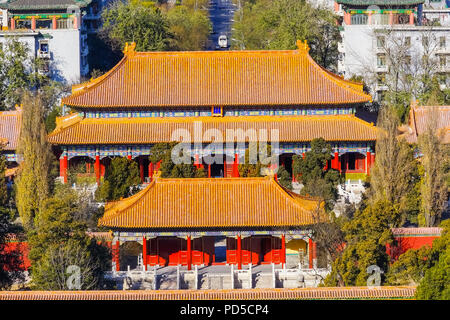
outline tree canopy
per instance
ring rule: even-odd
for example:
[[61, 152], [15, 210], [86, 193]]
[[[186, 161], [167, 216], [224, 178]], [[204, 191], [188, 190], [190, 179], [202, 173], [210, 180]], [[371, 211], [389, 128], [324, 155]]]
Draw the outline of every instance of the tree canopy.
[[296, 49], [296, 40], [307, 40], [311, 49], [310, 53], [314, 60], [324, 67], [330, 69], [335, 70], [338, 56], [337, 46], [340, 36], [335, 16], [329, 10], [314, 7], [305, 0], [241, 0], [242, 7], [235, 13], [232, 36], [232, 48], [239, 49], [253, 50], [264, 49], [279, 50]]

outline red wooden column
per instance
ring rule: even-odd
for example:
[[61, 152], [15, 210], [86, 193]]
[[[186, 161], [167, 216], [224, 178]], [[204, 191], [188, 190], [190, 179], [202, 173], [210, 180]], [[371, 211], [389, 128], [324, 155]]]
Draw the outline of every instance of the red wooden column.
[[120, 242], [118, 241], [116, 241], [115, 248], [114, 246], [112, 254], [113, 258], [113, 262], [117, 263], [116, 264], [116, 271], [120, 271]]
[[34, 30], [36, 29], [36, 17], [33, 16], [31, 20], [31, 29]]
[[241, 237], [239, 234], [237, 237], [237, 255], [238, 269], [241, 270], [242, 268], [242, 248]]
[[151, 183], [152, 179], [154, 172], [154, 166], [152, 162], [149, 163], [149, 169], [148, 167], [149, 173], [149, 179]]
[[145, 178], [144, 177], [144, 170], [143, 159], [140, 155], [139, 159], [139, 163], [140, 175], [141, 182], [143, 183]]
[[309, 238], [308, 242], [308, 246], [309, 262], [309, 268], [312, 269], [313, 267], [313, 242], [311, 238]]
[[10, 19], [11, 30], [15, 30], [15, 19], [13, 18]]
[[338, 152], [335, 152], [334, 155], [334, 159], [333, 157], [331, 165], [332, 169], [339, 170], [339, 156]]
[[100, 173], [101, 175], [100, 168], [100, 159], [99, 155], [96, 155], [94, 169], [96, 177], [97, 183], [98, 184], [100, 184]]
[[414, 12], [411, 12], [409, 16], [409, 23], [410, 25], [414, 25]]
[[56, 16], [53, 16], [52, 19], [52, 29], [55, 30], [57, 29], [57, 23]]
[[313, 267], [316, 267], [317, 265], [317, 246], [316, 242], [313, 242]]
[[208, 164], [208, 178], [211, 178], [211, 164]]
[[366, 153], [366, 159], [367, 161], [366, 172], [368, 176], [370, 173], [370, 168], [372, 164], [371, 163], [371, 153], [369, 152]]
[[67, 171], [68, 167], [68, 160], [67, 155], [65, 155], [60, 158], [60, 177], [64, 178], [63, 179], [63, 183], [67, 183], [68, 179]]
[[286, 251], [285, 240], [285, 236], [286, 235], [282, 234], [281, 243], [281, 251], [282, 249], [281, 257], [281, 261], [283, 266], [285, 265], [286, 261]]
[[145, 236], [143, 238], [143, 260], [144, 270], [148, 271], [147, 270], [147, 240]]
[[235, 154], [235, 159], [233, 165], [233, 177], [239, 177], [239, 172], [238, 168], [239, 162], [239, 154]]
[[187, 262], [188, 270], [191, 270], [192, 268], [192, 256], [191, 241], [191, 237], [189, 236], [187, 236]]

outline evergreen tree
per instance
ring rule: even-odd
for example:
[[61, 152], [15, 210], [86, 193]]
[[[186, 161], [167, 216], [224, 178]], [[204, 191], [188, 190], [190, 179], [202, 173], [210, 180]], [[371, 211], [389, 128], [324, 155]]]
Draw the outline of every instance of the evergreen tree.
[[41, 98], [38, 94], [26, 94], [23, 99], [23, 107], [22, 124], [19, 143], [17, 152], [23, 156], [23, 161], [16, 182], [16, 202], [18, 210], [23, 226], [27, 229], [32, 228], [34, 218], [38, 213], [43, 201], [48, 197], [51, 190], [50, 172], [52, 160], [54, 157], [51, 152], [50, 146], [47, 141], [47, 134], [44, 121], [44, 107]]
[[77, 218], [80, 201], [76, 192], [67, 185], [57, 185], [54, 195], [43, 202], [41, 212], [35, 219], [35, 228], [28, 232], [28, 238], [30, 246], [29, 259], [31, 260], [32, 284], [35, 289], [44, 290], [69, 290], [70, 277], [79, 267], [80, 275], [80, 287], [74, 287], [71, 289], [82, 289], [86, 290], [99, 288], [102, 276], [102, 271], [106, 267], [108, 259], [108, 250], [104, 247], [97, 245], [96, 240], [88, 237], [86, 233], [87, 227], [85, 222]]
[[[341, 256], [336, 259], [332, 265], [332, 271], [327, 277], [324, 282], [326, 286], [366, 286], [368, 277], [372, 274], [367, 270], [371, 266], [375, 266], [379, 267], [381, 272], [386, 273], [389, 265], [389, 257], [386, 252], [386, 244], [392, 243], [393, 237], [390, 226], [392, 220], [398, 219], [398, 213], [395, 207], [390, 203], [386, 201], [379, 201], [367, 207], [363, 210], [357, 210], [353, 219], [344, 224], [343, 229], [346, 241], [345, 248]], [[384, 274], [381, 274], [381, 281], [384, 281]]]
[[311, 140], [311, 150], [305, 153], [305, 159], [301, 156], [297, 155], [293, 157], [293, 172], [297, 180], [301, 182], [303, 185], [301, 192], [303, 194], [323, 198], [328, 209], [332, 208], [333, 203], [337, 197], [337, 192], [336, 188], [340, 181], [340, 175], [337, 170], [333, 169], [324, 170], [331, 157], [332, 150], [330, 145], [322, 138], [320, 138]]
[[447, 220], [441, 224], [443, 231], [440, 238], [433, 241], [433, 246], [429, 257], [430, 261], [430, 267], [425, 271], [425, 275], [417, 288], [416, 295], [417, 299], [448, 300], [450, 299], [450, 227], [450, 221]]
[[280, 166], [277, 172], [277, 180], [280, 185], [289, 190], [292, 190], [292, 178], [287, 170], [282, 166]]
[[138, 187], [141, 183], [138, 166], [136, 162], [122, 157], [113, 158], [110, 164], [106, 169], [104, 182], [101, 185], [96, 192], [96, 198], [101, 201], [109, 201], [116, 200], [130, 196], [138, 191]]

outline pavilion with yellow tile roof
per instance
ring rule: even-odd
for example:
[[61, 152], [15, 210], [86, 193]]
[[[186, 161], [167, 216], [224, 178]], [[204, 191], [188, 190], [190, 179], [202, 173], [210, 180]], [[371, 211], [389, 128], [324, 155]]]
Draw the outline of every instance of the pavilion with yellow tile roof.
[[[344, 173], [367, 173], [374, 160], [374, 146], [376, 138], [376, 128], [371, 124], [355, 116], [357, 107], [371, 101], [371, 96], [364, 93], [362, 85], [342, 78], [320, 67], [309, 55], [309, 48], [306, 42], [299, 41], [297, 50], [250, 51], [136, 52], [134, 43], [126, 46], [123, 59], [107, 73], [96, 79], [74, 86], [71, 95], [63, 99], [64, 110], [70, 109], [71, 113], [58, 119], [56, 128], [49, 136], [49, 141], [54, 145], [60, 156], [60, 175], [67, 181], [67, 168], [83, 161], [93, 165], [97, 181], [105, 174], [105, 168], [112, 157], [120, 156], [139, 161], [141, 180], [150, 182], [154, 170], [149, 158], [152, 146], [161, 142], [182, 141], [190, 145], [189, 152], [197, 167], [206, 167], [209, 177], [230, 177], [238, 175], [237, 166], [244, 156], [250, 141], [264, 139], [255, 133], [266, 131], [268, 143], [276, 141], [277, 145], [272, 145], [272, 152], [279, 156], [280, 162], [290, 173], [292, 169], [292, 155], [308, 152], [312, 139], [321, 137], [330, 142], [333, 149], [333, 157], [328, 166]], [[208, 145], [226, 144], [218, 153], [222, 154], [221, 160], [209, 165], [204, 160], [208, 155]]]
[[260, 178], [185, 178], [170, 179], [156, 178], [147, 187], [131, 197], [106, 204], [104, 215], [99, 221], [99, 226], [113, 229], [115, 250], [114, 260], [117, 270], [121, 270], [118, 252], [121, 242], [136, 241], [143, 245], [142, 259], [144, 266], [163, 265], [187, 265], [190, 270], [191, 265], [230, 264], [237, 264], [239, 269], [243, 264], [286, 263], [286, 242], [303, 242], [306, 247], [309, 241], [310, 264], [314, 263], [314, 251], [311, 245], [309, 227], [316, 223], [327, 221], [322, 202], [314, 198], [300, 196], [285, 189], [271, 176]]
[[5, 174], [7, 178], [12, 179], [16, 174], [18, 170], [19, 164], [22, 160], [21, 156], [17, 154], [17, 149], [19, 141], [22, 121], [22, 107], [18, 106], [17, 105], [15, 110], [5, 111], [0, 112], [0, 137], [1, 153], [6, 158], [7, 166]]

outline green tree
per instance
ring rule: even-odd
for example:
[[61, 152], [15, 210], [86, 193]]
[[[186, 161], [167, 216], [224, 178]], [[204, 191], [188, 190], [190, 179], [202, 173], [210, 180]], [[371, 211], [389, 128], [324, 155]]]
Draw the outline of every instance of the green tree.
[[277, 180], [280, 185], [289, 190], [292, 190], [292, 178], [288, 171], [282, 166], [280, 166], [277, 172]]
[[376, 151], [376, 160], [371, 170], [370, 185], [368, 192], [369, 203], [374, 203], [378, 201], [388, 201], [397, 207], [401, 218], [392, 222], [391, 227], [397, 227], [402, 225], [406, 221], [409, 196], [409, 192], [414, 192], [416, 183], [420, 183], [420, 179], [417, 162], [414, 158], [413, 148], [403, 139], [398, 139], [398, 129], [400, 122], [393, 107], [384, 107], [380, 112], [378, 121], [379, 133], [377, 138]]
[[86, 290], [99, 288], [103, 271], [107, 264], [108, 250], [104, 247], [97, 245], [96, 240], [86, 235], [87, 227], [86, 223], [78, 218], [80, 200], [78, 193], [67, 185], [57, 185], [54, 195], [43, 202], [41, 212], [35, 219], [34, 228], [27, 233], [30, 246], [29, 257], [31, 261], [32, 283], [33, 288], [43, 290], [67, 290], [70, 276], [75, 271], [67, 267], [72, 265], [80, 271], [80, 286], [71, 289], [82, 289]]
[[20, 271], [20, 266], [23, 262], [22, 255], [19, 251], [15, 250], [6, 249], [9, 234], [14, 233], [18, 230], [13, 224], [11, 220], [11, 210], [7, 207], [9, 200], [9, 194], [8, 194], [5, 176], [6, 160], [4, 156], [0, 154], [0, 291], [4, 289], [8, 290], [14, 282], [24, 280], [23, 275]]
[[434, 240], [432, 249], [429, 257], [430, 261], [430, 267], [425, 271], [425, 275], [421, 280], [416, 292], [416, 299], [449, 300], [450, 298], [450, 220], [447, 220], [441, 223], [443, 230], [440, 238]]
[[389, 268], [389, 270], [386, 276], [386, 283], [389, 285], [412, 285], [417, 286], [424, 276], [426, 269], [428, 269], [432, 263], [430, 259], [431, 252], [431, 248], [425, 246], [417, 250], [411, 249], [399, 256], [398, 260], [393, 263]]
[[[393, 242], [393, 236], [390, 227], [391, 221], [397, 219], [398, 213], [396, 209], [390, 202], [384, 201], [379, 201], [361, 210], [357, 210], [354, 217], [343, 225], [343, 231], [345, 234], [346, 245], [342, 255], [335, 260], [332, 265], [332, 271], [326, 278], [324, 282], [325, 286], [366, 286], [368, 278], [371, 274], [367, 269], [373, 265], [379, 267], [382, 272], [386, 273], [389, 263], [389, 257], [386, 252], [386, 244]], [[381, 274], [381, 281], [384, 281], [384, 274]]]
[[244, 2], [242, 8], [235, 13], [232, 36], [234, 40], [231, 47], [238, 49], [256, 50], [261, 49], [274, 49], [278, 50], [295, 49], [297, 40], [307, 40], [311, 49], [310, 53], [314, 60], [326, 68], [334, 69], [338, 56], [337, 45], [340, 39], [340, 35], [335, 16], [329, 10], [317, 8], [304, 0], [249, 0]]
[[119, 50], [123, 48], [126, 42], [136, 42], [136, 51], [163, 51], [167, 49], [171, 37], [167, 20], [160, 9], [151, 4], [147, 4], [140, 1], [116, 1], [102, 13], [103, 25], [99, 35], [106, 40], [113, 49]]
[[167, 17], [169, 26], [169, 30], [173, 37], [171, 44], [171, 49], [187, 51], [200, 50], [204, 50], [206, 47], [209, 35], [212, 29], [211, 23], [208, 17], [204, 11], [192, 9], [185, 5], [176, 6], [167, 12]]
[[139, 189], [138, 187], [141, 183], [138, 166], [136, 162], [126, 158], [118, 157], [113, 159], [110, 164], [106, 169], [104, 182], [101, 185], [96, 192], [96, 197], [101, 201], [107, 201], [118, 200], [129, 196], [137, 192]]
[[340, 181], [340, 173], [334, 169], [323, 170], [331, 158], [332, 149], [330, 144], [326, 142], [322, 137], [311, 141], [311, 150], [305, 153], [305, 158], [299, 155], [293, 156], [293, 172], [297, 180], [305, 186], [301, 189], [301, 194], [319, 197], [324, 200], [328, 209], [332, 207], [334, 201], [337, 197], [337, 192], [336, 188]]
[[430, 227], [436, 226], [440, 221], [441, 215], [445, 208], [447, 197], [447, 190], [445, 171], [444, 165], [446, 156], [444, 146], [441, 142], [441, 138], [435, 135], [435, 120], [432, 119], [427, 128], [426, 132], [419, 136], [419, 148], [423, 155], [421, 161], [424, 171], [421, 186], [421, 209], [425, 222], [425, 226]]
[[26, 94], [23, 99], [23, 108], [22, 123], [19, 146], [17, 152], [23, 156], [23, 161], [16, 182], [16, 201], [17, 207], [23, 226], [28, 229], [32, 227], [34, 218], [38, 213], [43, 201], [49, 196], [51, 189], [51, 178], [50, 173], [53, 156], [49, 145], [47, 141], [47, 134], [44, 122], [44, 106], [40, 95], [36, 94]]

